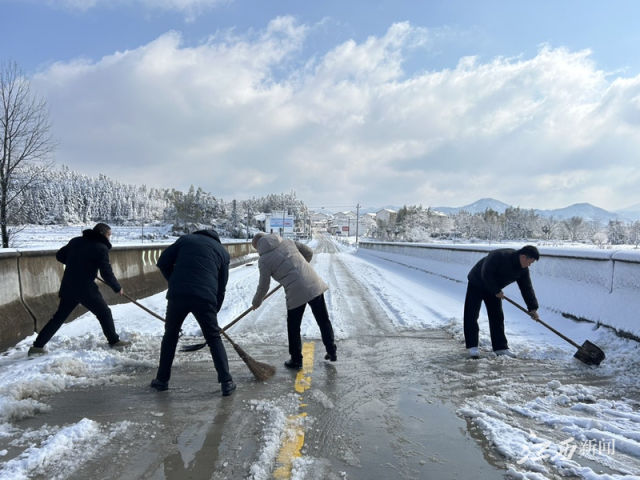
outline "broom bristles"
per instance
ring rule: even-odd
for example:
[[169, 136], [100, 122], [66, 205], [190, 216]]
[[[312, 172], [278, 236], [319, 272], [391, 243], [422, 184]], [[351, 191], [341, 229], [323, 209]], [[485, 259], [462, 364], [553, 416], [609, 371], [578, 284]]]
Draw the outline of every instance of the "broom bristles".
[[251, 372], [258, 381], [265, 381], [269, 379], [274, 375], [276, 370], [275, 367], [265, 363], [259, 362], [254, 359], [241, 348], [241, 347], [234, 343], [232, 343], [235, 350], [245, 363]]
[[245, 363], [251, 372], [258, 381], [265, 381], [269, 379], [276, 373], [276, 368], [268, 364], [256, 361], [239, 346], [225, 333], [221, 332], [224, 336], [231, 344], [235, 350]]

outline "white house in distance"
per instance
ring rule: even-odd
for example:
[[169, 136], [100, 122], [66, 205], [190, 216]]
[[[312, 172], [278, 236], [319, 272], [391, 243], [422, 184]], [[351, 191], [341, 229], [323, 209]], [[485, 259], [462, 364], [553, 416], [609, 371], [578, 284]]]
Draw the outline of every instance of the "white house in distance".
[[311, 222], [314, 227], [322, 229], [326, 229], [330, 226], [333, 219], [333, 216], [323, 212], [313, 212], [310, 216]]
[[361, 214], [359, 219], [356, 218], [356, 214], [353, 212], [340, 212], [334, 215], [334, 220], [333, 225], [330, 230], [334, 234], [346, 236], [354, 236], [357, 232], [359, 236], [369, 236], [376, 227], [376, 215], [372, 213]]
[[341, 212], [334, 213], [333, 223], [331, 229], [332, 233], [340, 235], [349, 236], [355, 234], [356, 222], [356, 214], [351, 211], [345, 211]]
[[338, 212], [334, 214], [334, 219], [336, 220], [351, 219], [353, 222], [356, 218], [356, 213], [352, 211], [345, 211], [341, 212]]
[[397, 212], [393, 210], [389, 209], [382, 209], [375, 213], [376, 217], [376, 220], [379, 221], [386, 223], [391, 223], [389, 222], [395, 221], [395, 219]]

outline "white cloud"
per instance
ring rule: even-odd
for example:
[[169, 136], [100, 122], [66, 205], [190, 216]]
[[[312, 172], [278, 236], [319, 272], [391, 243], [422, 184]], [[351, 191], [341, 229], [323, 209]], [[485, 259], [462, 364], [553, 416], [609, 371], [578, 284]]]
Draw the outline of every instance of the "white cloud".
[[484, 196], [526, 207], [552, 208], [585, 201], [607, 208], [625, 207], [637, 194], [637, 153], [640, 147], [640, 77], [608, 76], [591, 59], [591, 52], [542, 46], [534, 58], [498, 58], [483, 62], [473, 57], [462, 57], [455, 68], [406, 74], [402, 64], [411, 49], [432, 44], [431, 32], [404, 23], [392, 25], [384, 36], [340, 43], [322, 57], [302, 58], [303, 47], [314, 26], [300, 25], [290, 17], [275, 18], [264, 30], [243, 35], [233, 31], [213, 34], [204, 45], [184, 46], [179, 32], [169, 32], [139, 49], [115, 53], [96, 62], [57, 63], [34, 78], [34, 84], [47, 96], [61, 143], [58, 161], [90, 174], [101, 172], [128, 182], [185, 189], [192, 183], [228, 199], [292, 190], [309, 203], [345, 202], [381, 204], [463, 205]]

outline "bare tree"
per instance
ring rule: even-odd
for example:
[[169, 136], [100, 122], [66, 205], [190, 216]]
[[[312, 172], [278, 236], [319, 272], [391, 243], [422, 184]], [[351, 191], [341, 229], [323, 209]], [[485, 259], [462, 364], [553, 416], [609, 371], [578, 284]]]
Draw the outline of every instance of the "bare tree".
[[20, 216], [21, 208], [20, 201], [23, 193], [34, 185], [53, 164], [52, 156], [58, 143], [52, 138], [49, 110], [44, 100], [37, 97], [31, 92], [31, 82], [21, 70], [16, 62], [1, 62], [0, 67], [0, 228], [2, 240], [2, 248], [8, 248], [11, 234], [9, 227]]
[[582, 236], [585, 222], [582, 217], [574, 216], [568, 219], [567, 219], [562, 222], [563, 226], [569, 235], [571, 241], [578, 241]]
[[635, 245], [636, 250], [637, 249], [639, 244], [640, 244], [640, 221], [633, 221], [629, 226], [629, 243]]
[[607, 229], [607, 234], [609, 241], [612, 245], [620, 245], [625, 244], [627, 234], [625, 225], [621, 221], [617, 220], [610, 220]]
[[541, 225], [541, 230], [546, 240], [551, 240], [553, 237], [557, 229], [559, 224], [559, 220], [552, 215], [541, 219], [542, 227]]

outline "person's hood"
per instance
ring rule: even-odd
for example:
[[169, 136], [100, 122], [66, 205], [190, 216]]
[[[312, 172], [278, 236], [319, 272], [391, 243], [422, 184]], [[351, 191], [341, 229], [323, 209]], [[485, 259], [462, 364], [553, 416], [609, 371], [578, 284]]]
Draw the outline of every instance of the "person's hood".
[[204, 235], [212, 238], [218, 242], [219, 243], [221, 243], [220, 237], [216, 231], [212, 229], [208, 229], [210, 230], [201, 230], [193, 232], [194, 235]]
[[91, 229], [87, 229], [82, 232], [82, 237], [91, 241], [98, 242], [104, 244], [110, 250], [112, 247], [112, 245], [106, 236]]
[[257, 250], [260, 255], [264, 254], [278, 247], [282, 241], [281, 237], [276, 234], [267, 234], [259, 239], [257, 243]]

